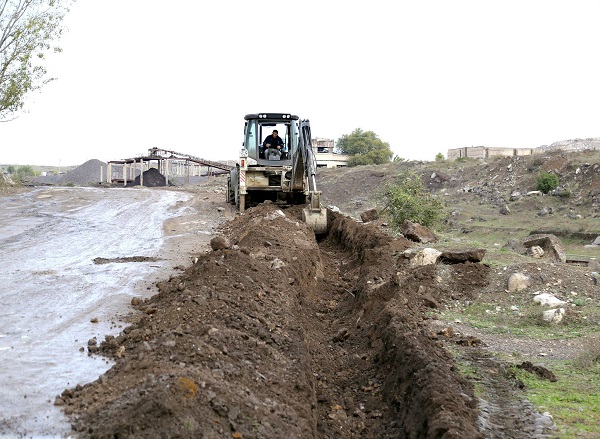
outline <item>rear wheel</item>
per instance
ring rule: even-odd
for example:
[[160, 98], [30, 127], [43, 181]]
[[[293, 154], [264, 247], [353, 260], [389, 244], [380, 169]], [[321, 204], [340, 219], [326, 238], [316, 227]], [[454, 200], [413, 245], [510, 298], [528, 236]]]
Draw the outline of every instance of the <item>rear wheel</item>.
[[235, 192], [232, 187], [231, 180], [231, 176], [229, 176], [227, 182], [226, 201], [231, 204], [235, 204]]

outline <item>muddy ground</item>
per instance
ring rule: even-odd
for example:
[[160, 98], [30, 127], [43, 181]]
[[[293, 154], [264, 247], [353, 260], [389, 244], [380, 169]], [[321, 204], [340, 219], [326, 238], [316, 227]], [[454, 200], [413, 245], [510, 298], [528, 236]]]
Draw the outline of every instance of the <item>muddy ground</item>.
[[[443, 302], [450, 292], [436, 286], [431, 268], [409, 269], [402, 252], [412, 245], [408, 240], [391, 238], [378, 230], [340, 215], [330, 214], [331, 232], [319, 242], [302, 222], [298, 209], [281, 210], [273, 205], [263, 205], [235, 218], [222, 232], [230, 241], [231, 247], [204, 254], [181, 275], [159, 284], [160, 294], [136, 304], [139, 313], [132, 316], [134, 323], [117, 338], [110, 337], [100, 345], [101, 354], [114, 358], [117, 364], [95, 383], [65, 391], [57, 401], [73, 419], [74, 429], [83, 437], [269, 437], [478, 437], [476, 401], [470, 384], [459, 376], [452, 360], [440, 341], [429, 332], [424, 316], [432, 301]], [[487, 266], [469, 263], [450, 267], [462, 276], [461, 295], [469, 295], [486, 282]]]
[[[522, 385], [492, 353], [518, 351], [534, 361], [541, 348], [573, 359], [584, 345], [557, 340], [554, 351], [547, 341], [528, 340], [518, 344], [508, 336], [483, 334], [457, 323], [439, 319], [439, 311], [467, 302], [504, 293], [507, 272], [493, 268], [487, 263], [465, 263], [410, 267], [402, 251], [418, 245], [401, 237], [394, 239], [383, 221], [365, 225], [342, 214], [329, 211], [329, 234], [317, 238], [302, 222], [298, 208], [281, 209], [274, 204], [263, 204], [224, 224], [217, 234], [228, 239], [229, 246], [198, 255], [194, 263], [158, 284], [158, 295], [132, 303], [131, 325], [117, 337], [109, 337], [92, 351], [115, 360], [116, 365], [93, 383], [66, 390], [55, 402], [68, 414], [77, 437], [324, 438], [526, 438], [547, 437], [555, 430], [551, 417], [537, 413], [521, 392]], [[600, 293], [582, 269], [540, 261], [521, 268], [534, 274], [538, 286], [552, 277], [560, 277], [565, 292], [584, 284], [596, 300]], [[343, 205], [344, 211], [370, 209], [376, 183], [350, 194], [341, 172], [338, 178], [326, 173], [325, 177], [342, 183], [323, 188], [332, 204]], [[469, 196], [486, 211], [496, 210], [515, 189], [507, 176], [503, 190], [459, 190], [466, 180], [441, 179], [437, 189], [458, 191], [461, 197]], [[485, 398], [474, 396], [473, 383], [462, 376], [453, 357], [486, 372], [478, 384], [486, 387]], [[364, 168], [368, 182], [383, 178], [391, 172]], [[491, 173], [482, 166], [475, 166], [478, 180]], [[501, 170], [508, 164], [492, 163]], [[532, 363], [531, 370], [544, 370]]]

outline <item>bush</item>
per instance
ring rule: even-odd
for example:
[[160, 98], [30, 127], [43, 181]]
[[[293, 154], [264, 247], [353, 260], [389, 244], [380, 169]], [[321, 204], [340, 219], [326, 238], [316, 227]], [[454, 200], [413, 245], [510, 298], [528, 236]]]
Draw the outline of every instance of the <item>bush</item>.
[[547, 172], [541, 172], [538, 176], [536, 182], [536, 188], [542, 192], [547, 193], [557, 188], [559, 183], [558, 177], [555, 174]]
[[397, 182], [388, 186], [385, 195], [388, 211], [392, 222], [395, 226], [399, 226], [406, 220], [430, 227], [437, 225], [444, 214], [444, 204], [427, 191], [422, 182], [420, 176], [410, 171], [406, 171], [398, 175]]

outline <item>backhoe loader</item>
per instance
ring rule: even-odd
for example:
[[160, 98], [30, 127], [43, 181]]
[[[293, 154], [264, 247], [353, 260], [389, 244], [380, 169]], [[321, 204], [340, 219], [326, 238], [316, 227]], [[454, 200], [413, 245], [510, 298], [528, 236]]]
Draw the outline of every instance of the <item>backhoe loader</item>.
[[[284, 113], [259, 113], [245, 115], [244, 142], [236, 166], [230, 173], [227, 184], [227, 201], [236, 205], [241, 213], [247, 208], [268, 200], [284, 205], [306, 205], [302, 212], [303, 219], [316, 234], [327, 233], [327, 210], [321, 206], [320, 199], [321, 192], [317, 191], [316, 178], [316, 161], [311, 142], [310, 122], [295, 115]], [[274, 144], [268, 147], [263, 144], [266, 137], [276, 129], [284, 144], [277, 149]]]

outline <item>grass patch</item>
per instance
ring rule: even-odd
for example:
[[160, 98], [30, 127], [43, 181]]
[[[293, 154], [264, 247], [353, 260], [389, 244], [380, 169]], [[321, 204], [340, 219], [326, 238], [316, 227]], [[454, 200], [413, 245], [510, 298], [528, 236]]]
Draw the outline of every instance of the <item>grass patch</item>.
[[576, 312], [567, 306], [567, 314], [560, 324], [550, 324], [542, 319], [543, 311], [549, 309], [520, 299], [514, 301], [514, 305], [500, 305], [492, 303], [473, 303], [461, 308], [444, 311], [444, 319], [449, 320], [460, 319], [463, 323], [485, 332], [499, 334], [506, 334], [519, 337], [528, 337], [542, 339], [570, 339], [600, 332], [600, 309], [594, 306], [578, 306]]
[[565, 439], [572, 438], [600, 438], [600, 394], [598, 390], [600, 386], [600, 363], [596, 363], [590, 367], [582, 367], [573, 362], [557, 361], [547, 365], [559, 379], [556, 383], [541, 379], [536, 376], [516, 367], [513, 370], [517, 378], [523, 381], [527, 398], [539, 412], [549, 412], [558, 428], [553, 437]]

